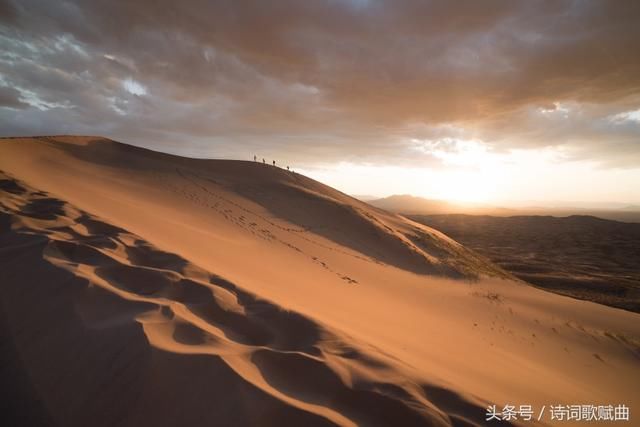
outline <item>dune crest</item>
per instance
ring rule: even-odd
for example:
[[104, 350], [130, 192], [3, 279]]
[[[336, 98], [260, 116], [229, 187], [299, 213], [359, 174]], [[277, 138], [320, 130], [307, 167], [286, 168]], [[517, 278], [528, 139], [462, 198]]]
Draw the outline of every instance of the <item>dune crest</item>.
[[[302, 175], [261, 163], [244, 161], [187, 159], [122, 144], [108, 139], [93, 137], [42, 137], [36, 140], [30, 139], [15, 141], [24, 147], [36, 143], [39, 149], [56, 157], [61, 154], [100, 166], [123, 168], [123, 172], [134, 171], [149, 174], [156, 180], [155, 184], [189, 199], [192, 203], [221, 214], [228, 220], [263, 239], [277, 241], [293, 250], [300, 251], [298, 243], [301, 240], [314, 246], [371, 262], [387, 264], [418, 273], [473, 279], [483, 275], [510, 277], [507, 273], [432, 228], [376, 208]], [[242, 201], [251, 201], [256, 207], [249, 206]], [[236, 201], [238, 195], [245, 200]]]

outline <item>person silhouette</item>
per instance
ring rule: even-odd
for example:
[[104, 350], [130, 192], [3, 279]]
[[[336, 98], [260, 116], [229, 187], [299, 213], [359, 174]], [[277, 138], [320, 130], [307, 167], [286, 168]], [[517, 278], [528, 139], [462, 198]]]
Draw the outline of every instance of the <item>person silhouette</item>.
[[262, 158], [262, 163], [265, 164], [265, 160], [266, 159]]
[[253, 158], [254, 160], [255, 163], [257, 159], [256, 155], [255, 154]]
[[276, 166], [276, 162], [277, 161], [273, 160], [273, 166]]

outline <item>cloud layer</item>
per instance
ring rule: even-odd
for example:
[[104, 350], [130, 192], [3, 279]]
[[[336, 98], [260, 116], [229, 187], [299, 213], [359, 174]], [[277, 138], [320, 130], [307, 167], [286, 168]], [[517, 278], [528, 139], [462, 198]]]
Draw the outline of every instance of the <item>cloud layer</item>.
[[[254, 152], [272, 154], [288, 161], [303, 163], [343, 161], [441, 166], [442, 152], [454, 140], [478, 142], [494, 152], [543, 147], [561, 147], [568, 159], [591, 159], [607, 167], [632, 167], [640, 165], [640, 122], [634, 112], [640, 109], [640, 3], [633, 1], [526, 2], [502, 1], [483, 2], [339, 0], [321, 2], [275, 1], [93, 1], [0, 0], [0, 126], [5, 134], [89, 133], [102, 135], [178, 153], [200, 156], [250, 157]], [[438, 147], [438, 153], [416, 149], [416, 140], [421, 147]]]

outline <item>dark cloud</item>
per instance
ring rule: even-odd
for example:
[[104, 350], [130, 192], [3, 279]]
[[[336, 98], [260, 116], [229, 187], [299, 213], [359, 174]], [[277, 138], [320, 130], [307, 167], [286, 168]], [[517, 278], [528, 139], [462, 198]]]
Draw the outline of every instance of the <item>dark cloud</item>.
[[6, 107], [14, 109], [25, 109], [29, 105], [20, 100], [21, 92], [11, 87], [0, 87], [0, 107]]
[[[595, 158], [613, 166], [640, 162], [637, 122], [610, 121], [609, 117], [640, 108], [640, 3], [633, 1], [559, 1], [539, 2], [489, 1], [416, 1], [336, 0], [321, 2], [277, 1], [97, 1], [0, 0], [0, 68], [4, 85], [18, 90], [29, 109], [1, 112], [0, 123], [7, 132], [35, 133], [35, 126], [105, 134], [119, 139], [195, 155], [244, 156], [248, 153], [268, 148], [305, 163], [318, 158], [376, 162], [391, 161], [432, 164], [433, 158], [417, 156], [410, 144], [411, 138], [475, 137], [487, 142], [494, 150], [571, 144], [580, 158]], [[126, 80], [144, 86], [145, 94], [136, 94], [127, 89]], [[569, 114], [551, 112], [556, 105], [572, 105]]]

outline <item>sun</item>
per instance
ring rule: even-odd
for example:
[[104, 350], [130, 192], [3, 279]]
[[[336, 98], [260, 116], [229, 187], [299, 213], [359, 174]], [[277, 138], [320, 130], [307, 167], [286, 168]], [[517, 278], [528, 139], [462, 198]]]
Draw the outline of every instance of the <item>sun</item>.
[[435, 180], [429, 185], [428, 192], [422, 192], [422, 197], [462, 203], [481, 203], [488, 202], [494, 199], [498, 187], [498, 183], [494, 178], [492, 173], [485, 171], [478, 171], [458, 170], [450, 171], [444, 170], [434, 175]]

